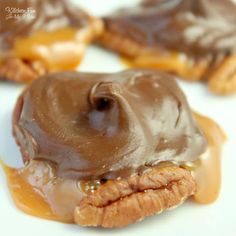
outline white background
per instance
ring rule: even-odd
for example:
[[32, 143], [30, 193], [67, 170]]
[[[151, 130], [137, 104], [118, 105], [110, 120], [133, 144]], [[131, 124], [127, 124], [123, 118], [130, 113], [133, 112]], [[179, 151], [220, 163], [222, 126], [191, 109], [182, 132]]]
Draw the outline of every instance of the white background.
[[[228, 137], [228, 141], [225, 146], [222, 158], [222, 187], [220, 197], [215, 203], [208, 205], [201, 205], [188, 202], [178, 208], [147, 219], [140, 223], [137, 223], [126, 228], [118, 230], [111, 230], [84, 228], [78, 226], [65, 224], [44, 220], [27, 215], [18, 210], [14, 205], [8, 191], [4, 174], [0, 167], [0, 235], [7, 235], [42, 236], [55, 235], [59, 236], [64, 235], [68, 236], [73, 235], [150, 235], [166, 236], [167, 235], [177, 235], [206, 236], [213, 235], [236, 236], [236, 126], [236, 96], [224, 97], [220, 97], [210, 94], [205, 86], [199, 83], [189, 83], [180, 81], [180, 84], [187, 96], [192, 108], [197, 111], [213, 118], [222, 126]], [[11, 115], [17, 97], [24, 86], [12, 84], [5, 82], [0, 82], [0, 157], [7, 163], [12, 166], [18, 167], [22, 165], [20, 154], [11, 134]], [[113, 72], [118, 71], [124, 68], [116, 55], [94, 46], [90, 46], [83, 62], [79, 68], [80, 71]], [[117, 7], [127, 5], [131, 5], [137, 0], [121, 0], [117, 1], [105, 0], [74, 0], [90, 12], [97, 15], [102, 15], [108, 13]]]

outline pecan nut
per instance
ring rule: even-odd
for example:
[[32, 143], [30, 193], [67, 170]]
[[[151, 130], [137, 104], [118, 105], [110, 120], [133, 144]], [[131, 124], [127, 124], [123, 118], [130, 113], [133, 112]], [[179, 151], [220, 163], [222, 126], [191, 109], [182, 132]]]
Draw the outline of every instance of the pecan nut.
[[8, 58], [4, 60], [0, 66], [0, 79], [5, 79], [17, 82], [29, 82], [33, 80], [43, 73], [45, 73], [46, 70], [42, 63], [36, 61], [31, 63], [27, 63], [22, 60], [18, 58]]
[[126, 179], [110, 181], [102, 185], [99, 189], [85, 197], [75, 209], [74, 214], [74, 219], [76, 223], [82, 226], [101, 226], [107, 228], [123, 227], [134, 222], [139, 221], [148, 216], [160, 213], [164, 210], [177, 206], [196, 191], [196, 187], [195, 182], [189, 171], [186, 170], [179, 167], [172, 166], [168, 167], [161, 167], [153, 168], [141, 175], [137, 175]]
[[215, 71], [214, 71], [208, 80], [208, 89], [215, 93], [224, 95], [225, 94], [231, 94], [236, 92], [236, 55], [228, 57], [227, 56]]

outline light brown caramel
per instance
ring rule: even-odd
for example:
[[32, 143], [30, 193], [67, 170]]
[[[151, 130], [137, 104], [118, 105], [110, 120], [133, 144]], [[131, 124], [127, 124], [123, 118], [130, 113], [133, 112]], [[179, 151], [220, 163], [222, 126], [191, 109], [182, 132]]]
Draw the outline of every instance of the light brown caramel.
[[145, 68], [158, 69], [176, 74], [182, 78], [188, 80], [194, 81], [196, 80], [200, 80], [207, 68], [208, 64], [208, 62], [203, 60], [198, 62], [194, 62], [193, 60], [183, 53], [178, 53], [174, 52], [165, 55], [159, 54], [158, 53], [143, 55], [135, 57], [130, 58], [126, 57], [121, 57], [121, 61], [125, 64], [127, 68], [131, 68], [135, 67], [140, 68]]
[[16, 206], [25, 213], [38, 217], [68, 223], [73, 223], [73, 213], [74, 209], [82, 199], [83, 195], [83, 191], [81, 191], [80, 185], [77, 181], [65, 180], [56, 177], [54, 167], [46, 162], [41, 162], [33, 161], [25, 167], [21, 169], [14, 169], [2, 164], [7, 177], [8, 186], [12, 197]]
[[16, 40], [14, 46], [13, 51], [13, 55], [24, 60], [33, 61], [42, 61], [45, 65], [50, 71], [61, 70], [67, 70], [76, 68], [79, 64], [83, 56], [86, 44], [88, 40], [85, 38], [89, 35], [82, 30], [78, 30], [74, 28], [66, 27], [51, 32], [43, 31], [39, 31], [27, 37], [23, 37]]
[[8, 186], [12, 197], [16, 206], [21, 210], [27, 214], [42, 218], [53, 220], [59, 220], [57, 216], [53, 214], [52, 210], [43, 197], [38, 194], [32, 186], [27, 183], [23, 177], [21, 172], [17, 169], [12, 168], [8, 166], [1, 162], [1, 164], [7, 177]]

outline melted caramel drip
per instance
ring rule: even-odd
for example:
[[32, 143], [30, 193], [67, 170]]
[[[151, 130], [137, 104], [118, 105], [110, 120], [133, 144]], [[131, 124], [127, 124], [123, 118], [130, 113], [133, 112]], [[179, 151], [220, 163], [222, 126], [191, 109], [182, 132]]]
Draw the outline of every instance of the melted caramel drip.
[[30, 215], [46, 219], [61, 221], [60, 220], [52, 211], [50, 207], [43, 197], [38, 194], [33, 187], [26, 182], [21, 174], [17, 169], [11, 168], [6, 165], [2, 162], [1, 163], [1, 164], [7, 177], [8, 186], [13, 200], [14, 200], [15, 205], [21, 210], [26, 213]]
[[199, 160], [199, 164], [197, 168], [191, 172], [195, 178], [197, 185], [197, 191], [194, 196], [194, 200], [199, 203], [205, 204], [214, 202], [218, 197], [220, 191], [221, 181], [221, 166], [220, 168], [221, 159], [222, 143], [226, 140], [226, 136], [222, 130], [215, 122], [208, 118], [195, 113], [195, 117], [197, 121], [208, 141], [208, 148], [206, 152], [200, 156]]
[[85, 50], [85, 46], [88, 40], [85, 37], [86, 33], [82, 31], [79, 31], [70, 27], [66, 27], [52, 31], [40, 31], [36, 32], [29, 36], [16, 39], [15, 42], [12, 54], [17, 57], [30, 61], [36, 61], [41, 60], [49, 71], [62, 70], [66, 70], [75, 69], [80, 63]]
[[[197, 203], [210, 203], [215, 201], [219, 194], [221, 178], [220, 169], [220, 156], [222, 143], [225, 139], [225, 135], [219, 126], [213, 121], [196, 113], [195, 112], [195, 117], [199, 125], [206, 136], [209, 144], [208, 150], [195, 162], [187, 163], [182, 167], [191, 170], [196, 180], [197, 186], [197, 191], [193, 198]], [[14, 169], [7, 166], [2, 163], [4, 170], [6, 174], [9, 188], [13, 199], [17, 207], [24, 212], [28, 214], [42, 218], [64, 222], [71, 222], [71, 220], [66, 220], [61, 217], [54, 214], [51, 208], [52, 206], [47, 203], [37, 187], [36, 189], [28, 183], [31, 175], [27, 176], [27, 171]], [[80, 188], [83, 192], [93, 191], [97, 189], [102, 182], [98, 181], [81, 181]], [[171, 164], [169, 163], [163, 163], [163, 166]]]

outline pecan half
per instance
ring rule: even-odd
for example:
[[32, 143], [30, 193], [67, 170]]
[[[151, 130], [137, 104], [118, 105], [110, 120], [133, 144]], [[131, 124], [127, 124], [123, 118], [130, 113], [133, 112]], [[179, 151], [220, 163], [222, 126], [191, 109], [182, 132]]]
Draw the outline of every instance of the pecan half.
[[18, 58], [8, 58], [4, 60], [3, 61], [0, 66], [0, 79], [4, 79], [13, 81], [18, 82], [29, 82], [35, 79], [40, 75], [45, 73], [46, 70], [43, 64], [38, 61], [35, 61], [31, 63], [24, 62], [24, 61]]
[[122, 36], [109, 31], [110, 30], [106, 30], [99, 38], [98, 36], [97, 42], [107, 48], [111, 50], [113, 50], [119, 53], [128, 57], [134, 57], [139, 55], [144, 51], [146, 50], [146, 47], [139, 44], [127, 38], [125, 38]]
[[215, 93], [224, 95], [225, 94], [231, 94], [236, 92], [236, 54], [232, 56], [226, 57], [220, 65], [216, 69], [209, 78], [208, 81], [208, 89]]
[[127, 179], [109, 181], [102, 185], [99, 189], [85, 197], [77, 207], [74, 212], [74, 219], [76, 223], [82, 226], [100, 226], [108, 228], [121, 227], [125, 226], [134, 222], [139, 221], [148, 216], [160, 213], [165, 210], [183, 203], [184, 200], [193, 194], [196, 190], [195, 182], [189, 171], [186, 170], [179, 167], [171, 166], [169, 167], [159, 167], [153, 168], [139, 176], [139, 175], [134, 176]]

